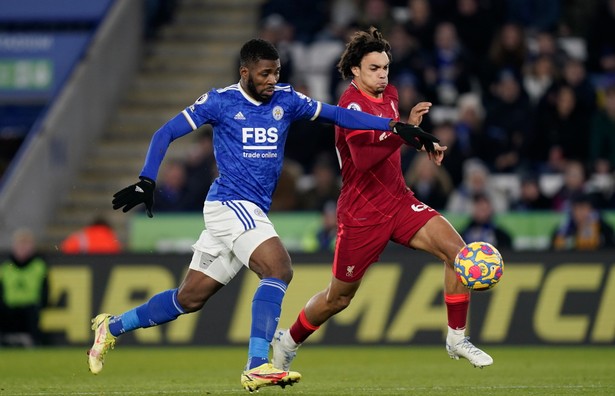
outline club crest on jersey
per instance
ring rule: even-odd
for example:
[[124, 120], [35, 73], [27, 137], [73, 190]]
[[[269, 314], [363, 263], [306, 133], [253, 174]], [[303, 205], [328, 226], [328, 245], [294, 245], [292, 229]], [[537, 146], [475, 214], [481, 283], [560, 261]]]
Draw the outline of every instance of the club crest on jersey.
[[359, 104], [355, 102], [351, 102], [347, 107], [349, 109], [357, 111], [362, 111], [362, 110]]
[[284, 115], [284, 110], [279, 106], [275, 106], [272, 111], [273, 118], [277, 121], [281, 120]]
[[354, 270], [355, 266], [347, 266], [346, 271], [346, 276], [350, 278], [353, 277], [354, 277]]

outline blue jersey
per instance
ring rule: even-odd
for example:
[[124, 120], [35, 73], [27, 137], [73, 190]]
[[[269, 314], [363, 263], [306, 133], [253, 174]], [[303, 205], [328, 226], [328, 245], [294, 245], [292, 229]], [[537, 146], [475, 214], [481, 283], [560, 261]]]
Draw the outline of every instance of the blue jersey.
[[316, 119], [320, 110], [321, 104], [295, 91], [290, 85], [278, 85], [270, 102], [265, 103], [257, 101], [244, 92], [239, 83], [222, 89], [212, 90], [200, 97], [194, 104], [182, 112], [194, 129], [204, 124], [211, 124], [214, 129], [213, 139], [214, 153], [217, 162], [219, 175], [211, 187], [207, 196], [207, 201], [246, 200], [253, 202], [267, 212], [282, 169], [285, 143], [290, 125], [293, 121], [300, 119]]
[[260, 102], [249, 96], [238, 83], [222, 89], [212, 89], [156, 131], [150, 144], [141, 176], [156, 180], [158, 170], [170, 143], [174, 140], [191, 132], [204, 124], [211, 124], [214, 131], [213, 136], [214, 152], [220, 176], [212, 184], [206, 199], [210, 201], [243, 200], [251, 201], [267, 212], [282, 169], [286, 138], [291, 122], [301, 119], [321, 119], [346, 128], [361, 129], [390, 130], [390, 118], [379, 117], [322, 103], [297, 92], [290, 85], [276, 85], [274, 94], [269, 102]]

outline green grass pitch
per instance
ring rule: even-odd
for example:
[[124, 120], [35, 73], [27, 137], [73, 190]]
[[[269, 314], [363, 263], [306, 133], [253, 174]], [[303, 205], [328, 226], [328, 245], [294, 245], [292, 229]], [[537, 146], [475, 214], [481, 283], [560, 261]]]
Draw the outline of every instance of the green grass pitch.
[[[444, 395], [449, 396], [482, 395], [615, 395], [615, 346], [594, 347], [514, 346], [485, 348], [495, 359], [494, 365], [484, 369], [475, 369], [465, 360], [455, 361], [448, 358], [443, 346], [439, 347], [328, 347], [307, 345], [301, 349], [292, 367], [303, 374], [302, 381], [284, 390], [278, 387], [262, 388], [258, 395], [353, 395]], [[222, 395], [249, 394], [240, 387], [239, 379], [246, 356], [246, 347], [122, 347], [120, 343], [107, 357], [106, 366], [101, 374], [94, 376], [87, 371], [85, 348], [0, 349], [0, 396], [80, 395], [129, 396], [159, 396]]]

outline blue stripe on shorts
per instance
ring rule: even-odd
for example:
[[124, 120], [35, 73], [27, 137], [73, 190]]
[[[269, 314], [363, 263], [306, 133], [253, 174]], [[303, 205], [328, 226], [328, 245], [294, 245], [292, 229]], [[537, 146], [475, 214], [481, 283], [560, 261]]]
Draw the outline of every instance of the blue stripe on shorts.
[[242, 223], [245, 230], [254, 229], [256, 226], [254, 219], [245, 207], [241, 202], [231, 201], [225, 201], [221, 203], [227, 206], [232, 209], [237, 217]]

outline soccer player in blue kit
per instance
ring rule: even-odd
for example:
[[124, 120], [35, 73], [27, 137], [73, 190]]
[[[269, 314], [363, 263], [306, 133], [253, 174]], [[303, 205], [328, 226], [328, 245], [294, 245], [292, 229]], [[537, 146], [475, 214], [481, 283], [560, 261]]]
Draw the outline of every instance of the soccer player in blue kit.
[[222, 89], [212, 89], [166, 123], [153, 135], [138, 182], [123, 189], [114, 195], [113, 208], [126, 212], [142, 202], [149, 217], [153, 217], [153, 195], [157, 173], [170, 143], [206, 124], [212, 124], [214, 131], [214, 150], [219, 172], [205, 199], [203, 213], [206, 228], [193, 246], [193, 256], [186, 275], [180, 287], [156, 294], [149, 301], [120, 315], [101, 313], [92, 320], [94, 343], [88, 353], [89, 370], [95, 374], [101, 372], [106, 353], [114, 347], [117, 337], [132, 330], [159, 325], [174, 320], [180, 315], [199, 311], [211, 296], [223, 287], [245, 266], [254, 272], [261, 280], [254, 294], [247, 364], [241, 376], [242, 387], [251, 392], [265, 386], [278, 385], [284, 387], [300, 380], [300, 373], [276, 369], [268, 362], [269, 348], [280, 316], [282, 300], [293, 274], [290, 258], [267, 215], [283, 163], [284, 146], [290, 124], [297, 119], [321, 120], [357, 130], [392, 130], [415, 147], [433, 152], [436, 138], [415, 126], [315, 101], [296, 91], [289, 85], [278, 84], [280, 65], [278, 52], [270, 42], [254, 38], [243, 45], [240, 52], [240, 82]]

